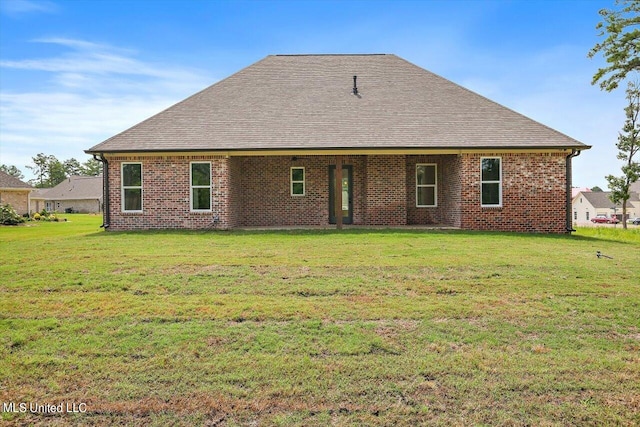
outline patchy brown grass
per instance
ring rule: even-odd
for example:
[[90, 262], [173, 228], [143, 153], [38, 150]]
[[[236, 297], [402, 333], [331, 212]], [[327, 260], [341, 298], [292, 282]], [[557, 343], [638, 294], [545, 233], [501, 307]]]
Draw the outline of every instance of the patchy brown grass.
[[[73, 215], [70, 222], [0, 230], [0, 402], [86, 403], [86, 414], [1, 413], [5, 425], [133, 425], [283, 426], [346, 425], [503, 425], [613, 425], [630, 426], [640, 424], [640, 271], [637, 267], [640, 233], [590, 229], [575, 236], [532, 236], [496, 233], [353, 231], [203, 233], [199, 232], [97, 233], [99, 219]], [[596, 259], [597, 249], [615, 259]]]

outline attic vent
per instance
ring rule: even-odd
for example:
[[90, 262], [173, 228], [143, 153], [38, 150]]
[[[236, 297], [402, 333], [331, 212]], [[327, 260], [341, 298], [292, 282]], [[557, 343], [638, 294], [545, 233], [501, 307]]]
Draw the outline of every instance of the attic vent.
[[355, 74], [353, 77], [353, 93], [354, 95], [358, 95], [357, 81], [357, 77]]

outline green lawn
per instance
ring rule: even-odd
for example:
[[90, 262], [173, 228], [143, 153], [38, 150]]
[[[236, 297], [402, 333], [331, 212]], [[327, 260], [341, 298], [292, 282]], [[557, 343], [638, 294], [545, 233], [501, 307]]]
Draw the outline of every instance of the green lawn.
[[[219, 426], [424, 425], [502, 425], [507, 426], [636, 425], [640, 423], [640, 229], [583, 228], [571, 237], [452, 231], [343, 230], [256, 232], [103, 232], [99, 216], [66, 215], [69, 221], [0, 228], [0, 402], [86, 405], [86, 413], [48, 415], [2, 412], [7, 425], [215, 425]], [[597, 259], [596, 251], [614, 258]]]

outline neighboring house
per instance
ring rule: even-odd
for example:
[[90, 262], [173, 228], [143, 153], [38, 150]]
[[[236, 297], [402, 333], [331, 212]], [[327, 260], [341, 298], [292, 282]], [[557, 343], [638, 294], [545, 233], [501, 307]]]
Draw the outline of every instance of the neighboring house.
[[31, 196], [31, 212], [40, 212], [46, 208], [45, 194], [51, 189], [49, 188], [37, 188], [32, 191]]
[[86, 151], [105, 164], [105, 226], [111, 230], [227, 228], [255, 226], [323, 226], [338, 222], [359, 225], [392, 226], [441, 224], [463, 229], [561, 233], [571, 230], [571, 157], [591, 147], [393, 55], [271, 55]]
[[576, 197], [578, 193], [583, 192], [589, 192], [593, 191], [589, 188], [587, 187], [573, 187], [572, 190], [572, 200]]
[[52, 188], [47, 190], [38, 196], [45, 202], [44, 207], [47, 211], [64, 212], [95, 213], [102, 212], [103, 196], [103, 181], [102, 176], [71, 176]]
[[[609, 197], [612, 192], [579, 192], [572, 200], [573, 220], [575, 225], [587, 225], [592, 224], [591, 220], [598, 215], [605, 215], [610, 218], [615, 216], [621, 221], [623, 220], [622, 215], [622, 204], [614, 204]], [[632, 191], [630, 200], [627, 203], [627, 216], [624, 220], [631, 218], [640, 217], [640, 197], [638, 193]]]
[[3, 206], [7, 204], [11, 205], [18, 215], [23, 215], [29, 213], [31, 209], [30, 204], [30, 195], [33, 189], [29, 184], [25, 183], [19, 179], [12, 176], [3, 171], [0, 171], [0, 206]]

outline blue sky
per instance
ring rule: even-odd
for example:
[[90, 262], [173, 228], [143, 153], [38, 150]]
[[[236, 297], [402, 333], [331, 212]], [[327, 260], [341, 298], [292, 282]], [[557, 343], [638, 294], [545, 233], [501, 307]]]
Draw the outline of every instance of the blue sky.
[[595, 27], [600, 20], [597, 10], [614, 7], [614, 0], [476, 1], [252, 1], [166, 0], [0, 0], [0, 163], [18, 166], [29, 180], [32, 176], [26, 166], [37, 153], [54, 154], [60, 161], [73, 157], [81, 161], [89, 158], [83, 151], [198, 91], [271, 54], [304, 53], [393, 53], [594, 147], [574, 160], [574, 186], [606, 186], [605, 174], [621, 174], [615, 143], [624, 122], [624, 88], [609, 94], [590, 84], [592, 75], [604, 62], [602, 58], [587, 59], [588, 51], [600, 38]]

